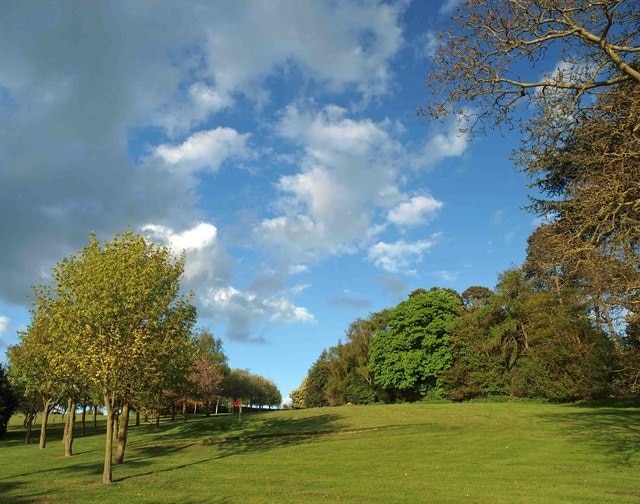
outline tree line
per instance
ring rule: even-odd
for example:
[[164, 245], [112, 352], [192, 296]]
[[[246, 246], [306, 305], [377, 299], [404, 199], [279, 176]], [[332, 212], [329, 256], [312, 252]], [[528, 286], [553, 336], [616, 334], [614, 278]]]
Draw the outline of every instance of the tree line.
[[41, 412], [40, 448], [45, 448], [48, 417], [54, 408], [62, 407], [67, 412], [63, 438], [66, 457], [73, 454], [74, 428], [77, 409], [81, 406], [83, 426], [87, 407], [104, 409], [106, 416], [105, 456], [102, 481], [107, 484], [112, 481], [113, 448], [117, 446], [115, 460], [118, 464], [124, 461], [131, 412], [159, 421], [160, 414], [171, 414], [173, 420], [180, 409], [184, 420], [199, 407], [208, 415], [214, 407], [217, 413], [221, 403], [227, 408], [230, 401], [241, 400], [243, 404], [260, 408], [281, 405], [281, 394], [272, 381], [241, 369], [230, 369], [220, 341], [207, 330], [195, 329], [196, 309], [191, 302], [191, 294], [181, 293], [179, 282], [184, 270], [185, 255], [177, 257], [166, 247], [154, 244], [141, 235], [129, 231], [101, 244], [92, 234], [88, 245], [78, 253], [59, 262], [52, 270], [52, 282], [34, 287], [34, 300], [29, 328], [19, 334], [19, 343], [8, 348], [8, 373], [0, 366], [0, 434], [4, 434], [9, 417], [17, 409], [25, 414], [26, 442], [30, 442], [32, 424], [37, 414]]
[[[541, 223], [529, 238], [525, 263], [500, 274], [495, 288], [474, 285], [459, 295], [443, 288], [415, 292], [397, 306], [353, 322], [346, 331], [346, 341], [323, 352], [310, 369], [302, 385], [290, 396], [297, 407], [446, 397], [457, 400], [498, 395], [547, 398], [558, 402], [612, 395], [638, 397], [640, 390], [640, 64], [640, 4], [634, 0], [571, 0], [545, 1], [463, 0], [449, 27], [440, 35], [426, 84], [430, 94], [428, 106], [418, 108], [418, 114], [430, 121], [456, 116], [466, 133], [481, 135], [493, 128], [520, 128], [523, 142], [514, 156], [517, 168], [530, 176], [530, 203], [527, 207]], [[555, 69], [539, 68], [556, 57]]]

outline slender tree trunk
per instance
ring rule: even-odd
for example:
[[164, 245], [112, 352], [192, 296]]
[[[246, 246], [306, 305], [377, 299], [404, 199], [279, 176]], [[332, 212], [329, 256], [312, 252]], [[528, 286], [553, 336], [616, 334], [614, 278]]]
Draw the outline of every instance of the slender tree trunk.
[[31, 439], [33, 420], [34, 422], [35, 414], [33, 413], [28, 413], [25, 417], [25, 425], [26, 429], [25, 438], [24, 444], [31, 444]]
[[218, 415], [220, 399], [221, 398], [217, 397], [216, 400], [215, 415]]
[[116, 458], [116, 464], [122, 464], [124, 460], [126, 445], [128, 435], [129, 415], [129, 404], [125, 403], [122, 407], [122, 411], [121, 411], [118, 424], [119, 424], [117, 437], [118, 443]]
[[184, 398], [182, 404], [182, 412], [183, 420], [186, 424], [187, 420], [187, 411], [186, 398]]
[[81, 436], [85, 436], [86, 432], [85, 428], [86, 426], [86, 420], [87, 400], [85, 399], [84, 398], [82, 406], [81, 427]]
[[120, 413], [119, 408], [114, 407], [113, 412], [114, 432], [114, 437], [117, 438], [119, 434], [119, 429], [120, 425], [119, 423]]
[[97, 421], [98, 407], [99, 406], [95, 405], [93, 407], [93, 417], [94, 433], [96, 433], [98, 432], [97, 425]]
[[114, 408], [108, 397], [105, 397], [105, 405], [107, 414], [105, 444], [105, 453], [102, 483], [104, 484], [108, 484], [112, 483], [112, 462], [113, 444], [114, 422]]
[[53, 405], [53, 401], [49, 399], [43, 399], [43, 416], [41, 424], [39, 449], [44, 449], [46, 446], [46, 441], [47, 425], [49, 417], [50, 412]]
[[65, 424], [63, 440], [65, 449], [65, 457], [71, 457], [73, 454], [72, 449], [74, 437], [74, 429], [76, 416], [75, 412], [76, 406], [76, 401], [69, 397], [68, 402], [67, 418]]
[[136, 408], [135, 413], [135, 426], [140, 426], [141, 422], [141, 418], [139, 408]]

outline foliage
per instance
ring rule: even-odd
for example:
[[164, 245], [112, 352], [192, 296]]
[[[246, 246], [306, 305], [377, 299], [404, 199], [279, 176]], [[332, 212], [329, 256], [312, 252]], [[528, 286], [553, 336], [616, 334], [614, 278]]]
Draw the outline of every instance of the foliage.
[[306, 377], [305, 397], [304, 400], [306, 406], [311, 408], [316, 407], [328, 406], [330, 403], [327, 397], [326, 390], [329, 377], [329, 360], [328, 351], [324, 350], [309, 370]]
[[453, 330], [454, 366], [445, 373], [447, 388], [452, 399], [459, 400], [509, 393], [512, 397], [535, 397], [558, 401], [570, 401], [583, 398], [601, 397], [607, 393], [612, 361], [612, 348], [601, 332], [593, 324], [588, 311], [578, 298], [570, 296], [568, 290], [560, 297], [555, 291], [549, 290], [532, 279], [527, 279], [521, 269], [511, 269], [502, 274], [496, 289], [485, 303], [480, 306], [468, 308], [456, 323]]
[[167, 248], [153, 245], [141, 236], [128, 231], [103, 245], [92, 235], [88, 245], [80, 252], [61, 261], [53, 270], [53, 287], [42, 286], [36, 289], [37, 305], [43, 308], [52, 337], [63, 351], [54, 365], [65, 370], [70, 370], [86, 379], [102, 397], [109, 418], [105, 448], [104, 483], [111, 482], [111, 455], [114, 414], [118, 406], [155, 397], [180, 377], [186, 378], [191, 355], [190, 331], [195, 321], [195, 309], [186, 298], [179, 293], [179, 281], [184, 269], [184, 257], [175, 259]]
[[263, 408], [264, 406], [273, 407], [271, 406], [279, 407], [282, 401], [282, 396], [276, 385], [270, 380], [262, 376], [250, 373], [248, 370], [238, 369], [231, 369], [225, 378], [223, 387], [225, 395], [234, 400], [242, 400], [243, 404]]
[[427, 292], [414, 294], [397, 306], [393, 311], [388, 321], [388, 326], [373, 337], [370, 349], [370, 366], [375, 382], [389, 392], [392, 400], [396, 398], [413, 401], [425, 396], [430, 390], [433, 397], [443, 394], [441, 373], [452, 364], [450, 337], [451, 324], [457, 318], [461, 305], [460, 296], [446, 289], [433, 289]]
[[4, 438], [9, 420], [18, 407], [18, 397], [11, 383], [10, 382], [4, 367], [0, 363], [0, 440]]

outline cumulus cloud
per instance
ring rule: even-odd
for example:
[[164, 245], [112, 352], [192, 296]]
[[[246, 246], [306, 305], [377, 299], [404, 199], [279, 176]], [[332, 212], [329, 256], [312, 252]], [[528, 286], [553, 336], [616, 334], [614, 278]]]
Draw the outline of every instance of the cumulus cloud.
[[390, 273], [396, 273], [401, 272], [410, 274], [416, 272], [413, 268], [417, 263], [421, 262], [425, 253], [437, 243], [439, 236], [434, 234], [431, 238], [413, 242], [397, 241], [393, 243], [379, 242], [370, 247], [368, 253], [368, 259], [382, 269]]
[[294, 305], [288, 298], [279, 295], [268, 297], [261, 296], [251, 291], [242, 291], [230, 286], [221, 288], [212, 288], [208, 290], [205, 302], [208, 310], [212, 316], [224, 319], [227, 323], [228, 330], [227, 334], [231, 339], [245, 341], [257, 341], [261, 339], [255, 336], [257, 327], [266, 320], [267, 325], [298, 323], [313, 323], [317, 320], [306, 308]]
[[184, 276], [191, 288], [200, 291], [212, 283], [217, 284], [223, 284], [229, 281], [230, 277], [228, 270], [230, 260], [223, 246], [219, 243], [217, 226], [207, 222], [199, 222], [191, 227], [180, 230], [176, 230], [168, 226], [155, 224], [147, 224], [141, 227], [141, 231], [145, 233], [153, 240], [165, 244], [177, 253], [185, 252], [186, 260]]
[[437, 213], [442, 208], [443, 203], [428, 195], [422, 195], [413, 197], [407, 201], [401, 203], [390, 211], [388, 215], [388, 221], [399, 226], [415, 226], [423, 224], [433, 219]]
[[[95, 5], [64, 2], [37, 4], [22, 1], [5, 7], [0, 18], [0, 161], [1, 171], [0, 200], [11, 212], [0, 212], [0, 235], [12, 237], [0, 250], [0, 299], [21, 304], [38, 274], [45, 275], [57, 261], [82, 247], [93, 230], [103, 239], [131, 226], [163, 222], [178, 228], [203, 217], [197, 206], [197, 179], [190, 173], [200, 168], [216, 171], [226, 159], [246, 159], [248, 136], [227, 126], [204, 127], [213, 115], [232, 108], [238, 99], [265, 95], [265, 80], [293, 68], [324, 91], [354, 90], [365, 100], [386, 93], [394, 79], [389, 64], [403, 43], [400, 19], [405, 3], [319, 2], [184, 2], [151, 9], [145, 2], [116, 1]], [[146, 152], [140, 152], [142, 142], [149, 142]]]
[[368, 119], [356, 120], [349, 118], [345, 109], [332, 105], [314, 113], [294, 105], [289, 105], [277, 129], [283, 137], [302, 147], [299, 173], [281, 177], [276, 185], [281, 194], [277, 207], [281, 215], [263, 220], [256, 230], [256, 236], [261, 240], [275, 246], [280, 246], [293, 257], [304, 260], [323, 257], [329, 254], [354, 252], [366, 240], [377, 208], [388, 208], [403, 198], [396, 179], [403, 155], [399, 145], [390, 135], [388, 122], [375, 122]]
[[247, 145], [248, 134], [241, 134], [232, 128], [222, 127], [211, 130], [196, 132], [181, 144], [176, 146], [163, 144], [154, 149], [154, 154], [169, 165], [189, 170], [206, 169], [214, 171], [218, 169], [224, 160], [231, 158], [246, 158], [250, 155]]
[[454, 157], [458, 157], [464, 154], [470, 142], [470, 136], [465, 130], [467, 123], [467, 118], [460, 116], [458, 117], [450, 117], [441, 130], [432, 132], [427, 138], [422, 147], [420, 155], [414, 159], [413, 165], [418, 168], [434, 166], [446, 158]]

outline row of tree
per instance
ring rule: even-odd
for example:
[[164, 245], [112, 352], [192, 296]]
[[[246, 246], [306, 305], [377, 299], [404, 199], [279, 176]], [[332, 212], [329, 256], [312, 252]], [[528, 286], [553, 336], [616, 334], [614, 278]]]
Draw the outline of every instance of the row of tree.
[[466, 400], [479, 397], [508, 396], [515, 398], [542, 398], [557, 402], [563, 402], [612, 396], [637, 398], [640, 392], [638, 381], [640, 370], [640, 332], [634, 320], [615, 328], [615, 338], [608, 332], [610, 321], [596, 315], [602, 308], [576, 287], [557, 290], [532, 274], [527, 265], [510, 269], [501, 274], [496, 289], [477, 286], [468, 288], [460, 295], [450, 289], [434, 288], [428, 291], [418, 289], [396, 307], [373, 313], [368, 318], [355, 320], [346, 331], [346, 341], [324, 351], [312, 366], [299, 388], [291, 393], [293, 408], [310, 407], [432, 399]]
[[353, 323], [347, 331], [345, 342], [324, 352], [311, 368], [301, 387], [291, 395], [296, 406], [447, 396], [458, 400], [497, 394], [562, 401], [613, 394], [637, 397], [640, 391], [640, 36], [640, 4], [635, 0], [521, 0], [462, 0], [448, 30], [441, 35], [427, 84], [432, 93], [429, 105], [418, 112], [432, 121], [458, 114], [469, 133], [482, 133], [493, 127], [518, 125], [523, 133], [522, 146], [514, 155], [520, 169], [531, 178], [531, 203], [529, 208], [543, 223], [529, 238], [525, 264], [500, 274], [496, 288], [472, 287], [459, 296], [441, 289], [414, 293], [398, 306]]
[[229, 368], [220, 340], [207, 331], [194, 329], [196, 310], [190, 301], [191, 295], [181, 294], [179, 282], [184, 269], [184, 255], [177, 257], [166, 247], [154, 244], [141, 235], [128, 232], [102, 244], [93, 235], [83, 251], [61, 261], [53, 268], [51, 284], [35, 286], [31, 323], [26, 331], [19, 333], [20, 343], [8, 348], [9, 375], [14, 391], [18, 392], [29, 440], [32, 422], [38, 412], [42, 412], [40, 447], [45, 448], [47, 422], [50, 412], [63, 401], [63, 407], [68, 413], [64, 433], [65, 456], [72, 456], [75, 413], [80, 404], [84, 413], [88, 405], [104, 408], [107, 416], [103, 483], [111, 483], [114, 437], [117, 432], [117, 464], [124, 461], [131, 410], [156, 417], [169, 410], [174, 417], [180, 405], [185, 419], [187, 410], [202, 403], [207, 415], [215, 402], [216, 412], [221, 401], [242, 399], [244, 403], [259, 407], [280, 405], [281, 395], [272, 381], [244, 370]]

